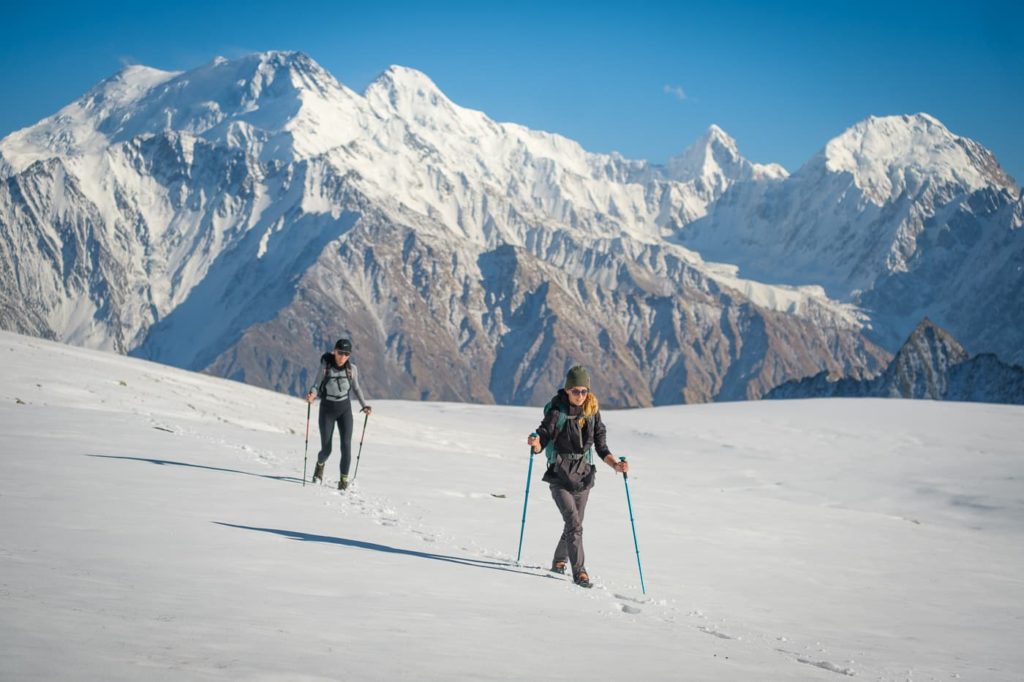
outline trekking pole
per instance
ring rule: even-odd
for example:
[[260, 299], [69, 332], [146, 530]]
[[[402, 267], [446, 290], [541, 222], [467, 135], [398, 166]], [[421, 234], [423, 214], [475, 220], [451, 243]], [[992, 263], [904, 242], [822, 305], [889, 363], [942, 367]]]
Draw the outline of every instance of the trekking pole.
[[[640, 557], [638, 546], [633, 513], [628, 482], [628, 474], [623, 471], [624, 482], [630, 519], [636, 554], [642, 590], [643, 594], [646, 594]], [[626, 457], [619, 457], [620, 462], [626, 462]]]
[[[524, 533], [528, 499], [532, 474], [532, 466], [534, 455], [535, 455], [532, 445], [530, 448], [530, 457], [524, 502], [520, 536], [516, 562], [518, 564], [520, 563], [522, 546]], [[535, 436], [539, 435], [534, 432], [530, 436]]]
[[303, 476], [303, 487], [305, 487], [307, 470], [308, 454], [308, 439], [311, 409], [311, 404], [307, 399], [307, 417], [305, 439], [304, 467]]
[[361, 452], [363, 444], [363, 440], [365, 436], [366, 427], [369, 415], [368, 413], [364, 413], [364, 422], [360, 441], [358, 451], [357, 458], [357, 462], [353, 474], [352, 479], [352, 483], [354, 483], [358, 470], [359, 461], [361, 457]]

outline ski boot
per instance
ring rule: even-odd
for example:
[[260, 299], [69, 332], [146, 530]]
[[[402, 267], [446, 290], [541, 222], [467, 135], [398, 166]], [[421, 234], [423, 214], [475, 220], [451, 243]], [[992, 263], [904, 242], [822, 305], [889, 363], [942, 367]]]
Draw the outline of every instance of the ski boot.
[[313, 472], [312, 482], [323, 482], [323, 476], [324, 464], [319, 462], [315, 465], [314, 474]]
[[567, 562], [564, 560], [555, 560], [549, 570], [554, 573], [562, 574], [562, 575], [566, 574], [567, 570]]
[[343, 475], [340, 479], [338, 485], [338, 490], [341, 491], [346, 490], [349, 486], [349, 481], [347, 475]]

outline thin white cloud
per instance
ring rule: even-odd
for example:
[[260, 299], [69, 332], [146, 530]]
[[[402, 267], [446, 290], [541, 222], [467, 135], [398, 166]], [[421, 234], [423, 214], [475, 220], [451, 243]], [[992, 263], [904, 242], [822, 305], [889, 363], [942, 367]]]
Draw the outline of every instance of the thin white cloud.
[[683, 101], [687, 99], [686, 91], [680, 86], [667, 84], [662, 87], [664, 93], [675, 97], [678, 101]]

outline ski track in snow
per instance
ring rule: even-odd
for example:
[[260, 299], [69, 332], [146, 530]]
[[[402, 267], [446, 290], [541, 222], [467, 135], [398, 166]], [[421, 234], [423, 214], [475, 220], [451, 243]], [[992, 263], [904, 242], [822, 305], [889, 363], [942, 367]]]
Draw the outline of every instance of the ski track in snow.
[[[579, 588], [572, 583], [570, 576], [558, 575], [539, 565], [517, 564], [508, 554], [491, 552], [474, 547], [474, 542], [465, 542], [417, 523], [404, 521], [390, 500], [362, 492], [357, 481], [343, 492], [336, 489], [337, 481], [327, 479], [323, 485], [318, 484], [311, 486], [325, 505], [334, 508], [341, 514], [357, 514], [369, 518], [381, 526], [386, 526], [413, 537], [446, 554], [458, 551], [467, 553], [458, 557], [467, 561], [493, 562], [498, 561], [510, 569], [528, 572], [563, 582], [569, 591], [598, 602], [596, 607], [599, 612], [620, 613], [629, 616], [636, 616], [648, 610], [648, 617], [654, 617], [665, 623], [675, 623], [678, 610], [663, 600], [659, 602], [650, 597], [628, 595], [597, 582], [589, 589]], [[457, 497], [484, 498], [492, 496], [487, 493], [473, 493], [469, 494], [445, 491], [446, 495]]]
[[[414, 522], [404, 522], [389, 499], [362, 492], [357, 482], [345, 491], [336, 490], [337, 480], [325, 480], [324, 484], [311, 485], [315, 494], [327, 506], [334, 508], [341, 514], [357, 514], [372, 519], [378, 524], [416, 538], [446, 555], [450, 552], [457, 558], [470, 562], [498, 562], [512, 570], [525, 571], [563, 583], [564, 589], [581, 599], [596, 602], [594, 608], [598, 614], [617, 615], [631, 618], [640, 617], [657, 619], [664, 627], [690, 627], [715, 638], [740, 645], [759, 646], [778, 653], [795, 662], [846, 676], [856, 676], [855, 669], [824, 660], [812, 660], [805, 655], [777, 648], [769, 637], [737, 634], [723, 630], [724, 623], [708, 624], [709, 618], [702, 610], [693, 610], [681, 619], [678, 608], [666, 600], [657, 600], [652, 596], [626, 594], [622, 589], [596, 581], [591, 589], [579, 588], [572, 583], [570, 576], [556, 574], [537, 564], [517, 564], [511, 556], [501, 552], [491, 552], [474, 547], [472, 542], [467, 543]], [[447, 490], [448, 495], [456, 497], [487, 497], [484, 493], [469, 495]], [[743, 627], [733, 624], [729, 627], [734, 629]], [[785, 641], [785, 636], [773, 639]]]
[[852, 668], [846, 667], [824, 660], [816, 660], [808, 658], [800, 654], [782, 649], [777, 649], [777, 651], [787, 656], [791, 657], [798, 663], [811, 666], [846, 676], [856, 676], [856, 672]]
[[798, 662], [816, 667], [836, 673], [848, 676], [856, 676], [852, 669], [841, 667], [827, 661], [817, 661], [801, 658], [797, 658]]

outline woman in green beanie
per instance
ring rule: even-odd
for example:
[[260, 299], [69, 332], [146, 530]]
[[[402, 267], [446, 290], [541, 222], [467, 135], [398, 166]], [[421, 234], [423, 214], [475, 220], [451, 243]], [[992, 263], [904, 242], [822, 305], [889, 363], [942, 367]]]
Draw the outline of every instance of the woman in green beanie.
[[586, 567], [582, 536], [582, 525], [589, 493], [594, 484], [596, 471], [593, 462], [593, 452], [617, 472], [629, 472], [628, 463], [617, 461], [607, 447], [605, 426], [602, 422], [596, 395], [590, 392], [590, 375], [584, 367], [577, 365], [568, 371], [564, 386], [547, 405], [542, 423], [526, 440], [535, 454], [547, 449], [548, 467], [542, 479], [549, 483], [552, 496], [564, 522], [564, 528], [555, 550], [551, 571], [566, 573], [567, 565], [571, 565], [574, 582], [583, 587], [592, 587]]

